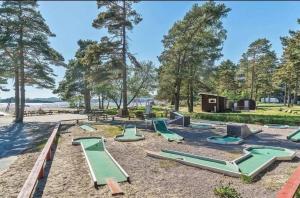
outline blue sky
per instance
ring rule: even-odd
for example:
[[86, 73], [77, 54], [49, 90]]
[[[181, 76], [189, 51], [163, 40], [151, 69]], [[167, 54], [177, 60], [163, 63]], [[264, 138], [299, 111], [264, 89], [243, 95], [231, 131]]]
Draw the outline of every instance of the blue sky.
[[[282, 48], [280, 40], [280, 36], [288, 35], [288, 31], [300, 29], [300, 25], [297, 24], [297, 19], [300, 18], [300, 2], [260, 2], [256, 1], [248, 2], [234, 1], [230, 2], [226, 1], [226, 6], [232, 9], [227, 18], [223, 20], [224, 26], [228, 32], [226, 41], [224, 42], [223, 53], [224, 55], [222, 59], [229, 59], [237, 63], [240, 58], [242, 53], [246, 51], [250, 43], [259, 38], [266, 38], [270, 40], [276, 53], [280, 56], [282, 52]], [[46, 1], [39, 2], [40, 6], [39, 8], [48, 25], [57, 36], [50, 39], [51, 45], [63, 55], [66, 61], [72, 58], [77, 48], [77, 41], [80, 39], [86, 39], [99, 40], [106, 32], [94, 29], [91, 25], [98, 12], [96, 2], [92, 1]], [[203, 2], [181, 1], [167, 1], [163, 2], [159, 1], [148, 1], [138, 3], [135, 7], [142, 16], [144, 21], [138, 24], [130, 34], [130, 48], [131, 52], [135, 53], [139, 60], [151, 60], [158, 65], [157, 57], [163, 49], [161, 41], [163, 37], [177, 20], [181, 19], [194, 3], [203, 3]], [[54, 96], [51, 90], [39, 89], [28, 87], [26, 90], [26, 96], [30, 98], [39, 97], [49, 97]], [[61, 68], [53, 68], [57, 76], [57, 84], [63, 77], [65, 69]], [[1, 98], [12, 97], [14, 94], [12, 89], [10, 92], [0, 93]], [[13, 85], [10, 82], [9, 88]]]

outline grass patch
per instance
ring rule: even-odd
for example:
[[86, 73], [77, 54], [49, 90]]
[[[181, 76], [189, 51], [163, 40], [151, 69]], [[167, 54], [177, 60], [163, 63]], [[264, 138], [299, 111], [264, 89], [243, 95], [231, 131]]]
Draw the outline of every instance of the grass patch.
[[249, 176], [245, 175], [241, 175], [241, 179], [244, 183], [249, 184], [253, 182], [253, 178]]
[[240, 194], [236, 189], [231, 186], [231, 183], [230, 183], [226, 185], [222, 185], [219, 187], [214, 188], [214, 194], [217, 196], [221, 198], [242, 198]]
[[160, 160], [159, 163], [159, 165], [161, 168], [168, 169], [178, 166], [178, 163], [174, 161], [168, 160]]
[[294, 196], [294, 198], [300, 198], [300, 186], [299, 186]]
[[106, 138], [111, 138], [117, 136], [115, 135], [119, 135], [122, 134], [123, 128], [120, 126], [104, 125], [93, 125], [93, 127], [94, 127], [101, 132], [101, 136], [102, 135]]

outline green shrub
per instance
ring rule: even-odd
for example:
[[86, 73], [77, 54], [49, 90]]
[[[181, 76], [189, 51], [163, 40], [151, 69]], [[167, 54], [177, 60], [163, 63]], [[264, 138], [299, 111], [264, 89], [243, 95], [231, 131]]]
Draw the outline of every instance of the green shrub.
[[245, 183], [250, 184], [248, 183], [252, 183], [253, 180], [252, 177], [245, 175], [241, 175], [241, 180]]
[[219, 197], [222, 198], [242, 198], [240, 194], [241, 193], [238, 193], [236, 189], [234, 189], [231, 185], [231, 183], [227, 184], [229, 185], [222, 185], [219, 187], [214, 188], [214, 194]]
[[294, 198], [300, 198], [300, 186], [299, 186], [294, 196]]

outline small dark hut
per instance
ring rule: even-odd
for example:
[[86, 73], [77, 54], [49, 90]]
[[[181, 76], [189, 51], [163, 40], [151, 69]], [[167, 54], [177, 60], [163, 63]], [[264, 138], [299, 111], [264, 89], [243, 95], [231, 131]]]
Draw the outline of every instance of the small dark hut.
[[249, 99], [240, 99], [242, 100], [238, 100], [234, 105], [234, 110], [255, 110], [256, 108], [256, 104], [255, 100]]
[[213, 94], [200, 93], [201, 99], [201, 103], [202, 111], [205, 112], [224, 112], [226, 109], [226, 105], [227, 101], [226, 97], [220, 96]]

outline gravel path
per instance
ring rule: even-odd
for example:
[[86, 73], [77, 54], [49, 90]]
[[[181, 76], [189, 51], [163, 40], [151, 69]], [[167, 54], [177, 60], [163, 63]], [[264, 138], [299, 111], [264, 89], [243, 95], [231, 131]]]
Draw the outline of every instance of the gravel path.
[[[299, 159], [288, 162], [280, 162], [273, 165], [266, 171], [259, 175], [255, 182], [250, 184], [246, 184], [240, 179], [227, 176], [165, 160], [160, 160], [146, 156], [146, 150], [158, 151], [161, 149], [171, 149], [228, 160], [234, 159], [242, 154], [242, 149], [253, 144], [280, 146], [296, 150], [299, 157], [300, 145], [285, 140], [286, 135], [292, 131], [291, 129], [271, 129], [263, 128], [264, 132], [248, 138], [243, 145], [237, 146], [221, 146], [206, 142], [206, 137], [213, 135], [225, 133], [225, 129], [221, 128], [201, 131], [199, 129], [183, 128], [174, 126], [170, 127], [179, 134], [185, 137], [186, 141], [182, 144], [168, 142], [163, 138], [148, 130], [143, 130], [146, 139], [142, 141], [125, 143], [113, 141], [112, 137], [107, 139], [106, 145], [108, 150], [130, 176], [131, 184], [125, 182], [120, 184], [125, 193], [124, 197], [201, 197], [206, 198], [215, 197], [213, 189], [221, 185], [230, 183], [244, 198], [250, 198], [254, 197], [265, 198], [274, 197], [276, 192], [300, 163]], [[104, 133], [100, 130], [91, 133], [82, 131], [79, 127], [74, 126], [72, 127], [65, 127], [60, 137], [59, 143], [56, 149], [53, 161], [47, 165], [49, 170], [46, 178], [41, 180], [38, 185], [34, 197], [110, 197], [110, 192], [107, 186], [103, 186], [96, 190], [93, 186], [83, 154], [80, 147], [71, 145], [71, 141], [74, 137], [102, 135]], [[37, 153], [29, 153], [22, 155], [7, 171], [0, 173], [0, 197], [14, 197], [21, 187], [22, 181], [24, 182], [34, 162]]]

